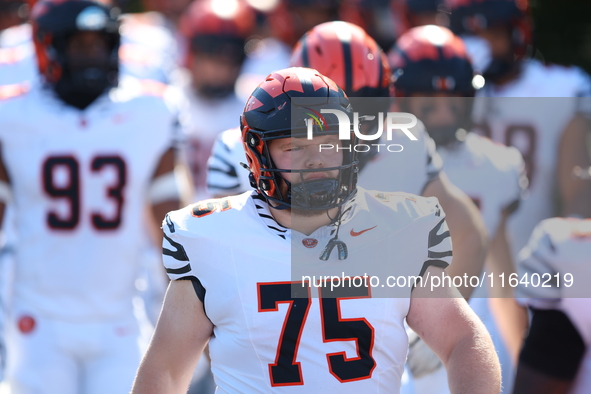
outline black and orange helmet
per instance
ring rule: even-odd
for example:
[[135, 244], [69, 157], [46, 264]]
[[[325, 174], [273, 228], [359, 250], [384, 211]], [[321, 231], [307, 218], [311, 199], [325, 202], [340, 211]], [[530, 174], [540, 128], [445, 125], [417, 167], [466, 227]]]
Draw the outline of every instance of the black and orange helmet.
[[393, 71], [394, 88], [397, 96], [406, 96], [414, 94], [446, 93], [468, 97], [474, 96], [475, 90], [473, 83], [474, 73], [463, 42], [448, 29], [440, 26], [428, 25], [413, 28], [399, 38], [395, 47], [389, 52], [388, 59]]
[[528, 17], [529, 9], [529, 0], [445, 0], [445, 5], [450, 13], [450, 29], [457, 35], [467, 35], [476, 34], [478, 31], [498, 26], [505, 26], [511, 30], [511, 37], [516, 57], [524, 57], [527, 46], [532, 42], [532, 31], [530, 22]]
[[244, 48], [246, 40], [254, 31], [256, 20], [256, 16], [254, 10], [242, 0], [235, 0], [224, 2], [217, 0], [194, 0], [179, 20], [179, 30], [187, 39], [191, 52], [196, 53], [221, 54], [234, 59], [240, 64], [245, 59]]
[[340, 21], [334, 21], [321, 24], [308, 31], [299, 41], [291, 54], [290, 65], [296, 67], [311, 67], [335, 81], [346, 93], [350, 97], [390, 97], [392, 92], [390, 68], [383, 50], [363, 29], [351, 23]]
[[[31, 12], [31, 17], [33, 28], [33, 37], [37, 58], [39, 72], [51, 86], [59, 83], [72, 85], [79, 84], [79, 89], [88, 91], [93, 90], [101, 91], [117, 84], [118, 79], [119, 61], [118, 52], [120, 43], [119, 24], [110, 8], [96, 1], [76, 0], [43, 0], [36, 3]], [[66, 48], [68, 40], [72, 35], [84, 31], [97, 32], [105, 36], [109, 47], [109, 57], [106, 64], [99, 70], [97, 69], [85, 76], [73, 76], [69, 72], [66, 56]]]
[[[343, 149], [343, 162], [341, 166], [321, 169], [324, 171], [338, 170], [339, 174], [336, 179], [314, 179], [303, 182], [303, 173], [318, 171], [318, 169], [278, 169], [273, 162], [268, 147], [270, 141], [283, 138], [307, 138], [307, 121], [314, 119], [313, 128], [314, 135], [339, 134], [339, 121], [335, 114], [321, 113], [322, 109], [339, 110], [346, 114], [351, 124], [353, 116], [351, 105], [345, 93], [330, 79], [310, 68], [293, 67], [271, 73], [254, 91], [248, 99], [240, 119], [242, 137], [249, 169], [251, 186], [258, 190], [267, 200], [275, 202], [279, 208], [293, 208], [317, 210], [326, 210], [342, 205], [356, 189], [357, 175], [357, 163], [355, 149]], [[302, 182], [292, 185], [280, 175], [284, 173], [298, 173]], [[349, 143], [354, 144], [358, 141], [351, 127]], [[286, 194], [282, 193], [280, 185], [283, 181], [288, 186]]]

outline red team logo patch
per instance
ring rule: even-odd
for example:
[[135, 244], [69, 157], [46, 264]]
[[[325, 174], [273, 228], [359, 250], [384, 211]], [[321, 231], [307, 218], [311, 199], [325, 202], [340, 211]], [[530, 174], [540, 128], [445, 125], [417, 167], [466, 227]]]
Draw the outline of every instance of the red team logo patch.
[[34, 319], [30, 316], [25, 315], [20, 318], [18, 322], [18, 327], [20, 331], [24, 334], [27, 334], [33, 331], [35, 327], [36, 323]]
[[313, 238], [306, 238], [302, 240], [302, 244], [307, 248], [313, 248], [317, 246], [318, 242], [318, 240]]

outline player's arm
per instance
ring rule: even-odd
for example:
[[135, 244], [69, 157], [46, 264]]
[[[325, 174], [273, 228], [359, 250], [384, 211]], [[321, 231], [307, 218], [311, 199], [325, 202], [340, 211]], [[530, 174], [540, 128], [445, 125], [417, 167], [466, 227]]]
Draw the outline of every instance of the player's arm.
[[[490, 293], [489, 304], [496, 323], [499, 329], [502, 338], [510, 353], [516, 364], [525, 331], [528, 325], [528, 317], [526, 309], [519, 305], [515, 300], [513, 289], [509, 286], [501, 287], [498, 280], [495, 286], [494, 281]], [[487, 260], [487, 266], [494, 278], [499, 278], [502, 273], [507, 278], [516, 271], [507, 236], [506, 223], [511, 211], [504, 210], [501, 221], [494, 238], [490, 246], [490, 250]]]
[[591, 183], [586, 180], [579, 179], [573, 175], [573, 169], [577, 166], [581, 168], [588, 168], [591, 164], [591, 160], [589, 156], [589, 145], [588, 138], [590, 123], [588, 118], [578, 113], [570, 122], [567, 126], [562, 135], [559, 147], [558, 162], [558, 183], [562, 206], [561, 216], [568, 216], [575, 215], [583, 217], [591, 217], [591, 187]]
[[[468, 393], [483, 393], [499, 394], [501, 387], [501, 376], [499, 362], [493, 345], [489, 335], [482, 323], [455, 288], [445, 287], [435, 287], [432, 292], [429, 286], [417, 286], [413, 291], [407, 321], [409, 325], [427, 344], [438, 356], [447, 369], [450, 391], [455, 394]], [[422, 276], [442, 276], [442, 269], [431, 265]]]
[[160, 233], [159, 226], [155, 223], [161, 223], [168, 212], [179, 209], [182, 203], [188, 203], [186, 195], [189, 189], [190, 179], [186, 165], [180, 160], [177, 148], [171, 147], [162, 155], [153, 176], [148, 194], [152, 213], [155, 222], [153, 227]]
[[162, 311], [149, 347], [140, 365], [132, 390], [132, 394], [167, 394], [186, 393], [188, 389], [195, 368], [202, 352], [213, 332], [213, 325], [205, 314], [203, 304], [196, 294], [191, 280], [175, 280], [170, 282], [165, 298]]
[[[447, 268], [446, 273], [451, 276], [479, 276], [482, 271], [487, 251], [487, 233], [481, 216], [477, 208], [468, 196], [450, 182], [445, 174], [441, 172], [438, 177], [430, 182], [425, 188], [422, 196], [436, 196], [447, 215], [446, 219], [454, 244], [454, 264]], [[458, 289], [464, 298], [469, 298], [473, 289], [469, 286]]]
[[564, 394], [568, 393], [577, 374], [585, 353], [585, 344], [579, 332], [565, 313], [557, 310], [550, 310], [532, 309], [533, 315], [530, 330], [520, 355], [513, 391], [514, 394]]

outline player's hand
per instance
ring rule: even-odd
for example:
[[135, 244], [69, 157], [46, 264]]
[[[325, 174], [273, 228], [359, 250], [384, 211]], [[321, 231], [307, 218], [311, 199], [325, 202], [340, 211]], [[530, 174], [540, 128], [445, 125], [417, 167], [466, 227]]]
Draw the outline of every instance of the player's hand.
[[438, 357], [417, 334], [413, 332], [409, 332], [409, 351], [407, 359], [407, 363], [411, 373], [414, 378], [419, 378], [433, 373], [443, 366]]

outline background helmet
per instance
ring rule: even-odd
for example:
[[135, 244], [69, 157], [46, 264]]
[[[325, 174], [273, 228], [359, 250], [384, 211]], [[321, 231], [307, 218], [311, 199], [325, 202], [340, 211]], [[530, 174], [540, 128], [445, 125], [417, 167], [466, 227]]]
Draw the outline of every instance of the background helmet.
[[[96, 2], [71, 0], [67, 1], [39, 1], [32, 10], [33, 35], [39, 70], [46, 82], [55, 89], [59, 96], [74, 105], [79, 104], [69, 100], [91, 101], [107, 89], [117, 84], [119, 63], [118, 52], [120, 43], [119, 24], [112, 15], [109, 8]], [[74, 71], [70, 68], [66, 55], [68, 40], [78, 32], [97, 32], [104, 36], [108, 45], [108, 58], [98, 64]]]
[[245, 59], [244, 47], [246, 40], [254, 31], [256, 20], [254, 10], [241, 0], [224, 1], [214, 0], [195, 0], [180, 19], [179, 26], [180, 31], [189, 40], [191, 52], [196, 53], [218, 54], [226, 56], [240, 65]]
[[[334, 21], [321, 24], [311, 29], [299, 40], [292, 53], [289, 65], [314, 68], [337, 83], [346, 93], [350, 99], [355, 110], [365, 115], [373, 115], [377, 112], [387, 112], [390, 106], [390, 100], [385, 99], [393, 95], [393, 89], [391, 81], [391, 72], [385, 55], [381, 47], [360, 27], [348, 22]], [[361, 169], [378, 153], [375, 148], [368, 151], [357, 153]], [[378, 127], [376, 119], [367, 125], [370, 130]], [[384, 99], [370, 100], [374, 97], [384, 97]]]
[[[357, 177], [357, 164], [355, 149], [343, 150], [343, 162], [341, 166], [330, 168], [322, 168], [322, 171], [335, 170], [340, 171], [336, 179], [316, 179], [291, 185], [280, 174], [288, 172], [302, 176], [304, 172], [319, 171], [318, 169], [298, 169], [291, 171], [287, 169], [278, 169], [273, 162], [268, 147], [269, 142], [275, 139], [295, 137], [307, 138], [307, 121], [314, 118], [313, 129], [314, 135], [338, 134], [339, 129], [338, 118], [332, 114], [321, 114], [320, 109], [334, 109], [344, 112], [352, 123], [352, 108], [346, 95], [332, 80], [309, 68], [289, 68], [271, 73], [254, 91], [247, 101], [240, 119], [243, 143], [249, 168], [251, 185], [269, 201], [277, 202], [283, 208], [290, 207], [304, 209], [325, 210], [342, 205], [348, 197], [355, 192]], [[280, 191], [282, 181], [289, 187], [285, 194]], [[357, 140], [351, 128], [351, 144], [355, 144]]]
[[532, 33], [528, 15], [528, 0], [446, 0], [446, 6], [450, 13], [450, 29], [456, 34], [461, 36], [468, 35], [474, 35], [483, 30], [495, 27], [506, 27], [510, 36], [513, 53], [508, 53], [505, 58], [493, 59], [487, 67], [482, 70], [485, 78], [493, 80], [502, 76], [511, 70], [515, 57], [518, 61], [526, 55], [527, 49], [532, 40]]
[[475, 90], [473, 83], [474, 73], [463, 42], [448, 29], [443, 27], [429, 25], [412, 28], [399, 39], [388, 55], [388, 60], [393, 71], [394, 88], [397, 96], [407, 96], [412, 94], [431, 93], [446, 93], [468, 97], [474, 96]]
[[[446, 28], [432, 25], [413, 28], [403, 35], [389, 54], [389, 60], [393, 69], [395, 92], [398, 97], [440, 94], [453, 96], [474, 97], [476, 80], [462, 40]], [[446, 125], [427, 125], [428, 132], [438, 146], [447, 145], [457, 141], [456, 134], [459, 127], [469, 131], [472, 126], [471, 114], [472, 110], [472, 100], [467, 100], [463, 105], [463, 112], [458, 114], [457, 122]], [[409, 111], [409, 99], [400, 100], [399, 104], [403, 110]]]
[[389, 97], [391, 92], [390, 78], [391, 74], [385, 55], [379, 45], [361, 28], [349, 22], [335, 21], [321, 24], [308, 31], [299, 41], [293, 51], [290, 61], [290, 66], [308, 67], [313, 68], [331, 79], [346, 92], [349, 97]]

